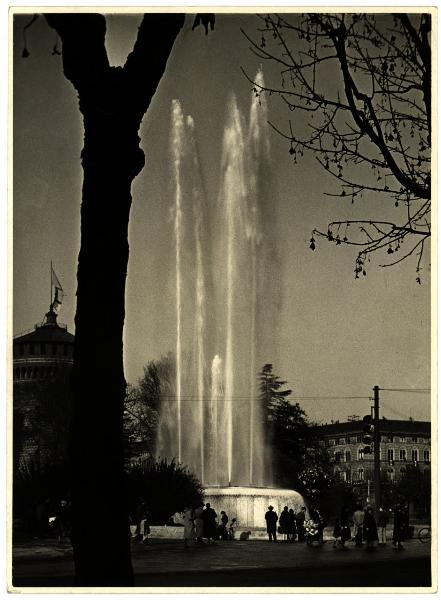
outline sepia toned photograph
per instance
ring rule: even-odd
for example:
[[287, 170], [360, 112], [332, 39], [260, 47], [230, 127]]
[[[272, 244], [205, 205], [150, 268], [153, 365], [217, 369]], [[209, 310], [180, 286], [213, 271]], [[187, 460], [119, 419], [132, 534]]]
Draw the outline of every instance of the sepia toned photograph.
[[347, 7], [342, 12], [284, 7], [281, 12], [233, 8], [75, 8], [10, 8], [10, 273], [12, 297], [9, 349], [9, 455], [8, 590], [19, 592], [65, 591], [212, 592], [433, 592], [437, 588], [435, 526], [436, 409], [432, 388], [432, 232], [433, 92], [432, 57], [436, 52], [436, 9], [421, 6], [400, 11]]

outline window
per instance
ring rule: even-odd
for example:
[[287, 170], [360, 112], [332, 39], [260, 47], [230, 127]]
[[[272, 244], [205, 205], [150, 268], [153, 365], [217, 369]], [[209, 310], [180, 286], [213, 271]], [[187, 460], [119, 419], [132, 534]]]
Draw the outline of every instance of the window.
[[427, 449], [425, 449], [423, 454], [424, 460], [427, 463], [431, 462], [430, 461], [430, 451]]
[[411, 459], [413, 462], [417, 462], [418, 460], [418, 450], [416, 449], [412, 449], [411, 454]]
[[339, 445], [345, 445], [346, 443], [346, 438], [342, 437], [344, 438], [339, 438], [339, 442], [338, 440]]
[[347, 480], [347, 475], [346, 471], [341, 471], [340, 474], [340, 481], [346, 482]]
[[400, 449], [399, 453], [400, 459], [400, 461], [406, 461], [406, 449]]
[[387, 452], [387, 459], [389, 462], [393, 462], [394, 460], [394, 449], [388, 449]]
[[345, 461], [347, 462], [351, 462], [351, 453], [348, 449], [345, 453]]
[[412, 436], [411, 440], [413, 444], [414, 443], [417, 443], [418, 438], [416, 437], [418, 436]]
[[399, 442], [401, 443], [405, 443], [406, 442], [406, 438], [404, 436], [400, 436], [399, 438]]
[[329, 439], [329, 444], [330, 446], [334, 446], [336, 444], [336, 440], [334, 438], [330, 438], [332, 439]]
[[356, 443], [357, 443], [357, 436], [351, 436], [349, 440], [349, 441], [351, 444]]
[[390, 434], [389, 433], [388, 438], [389, 443], [393, 443], [394, 442], [394, 438], [393, 434]]
[[358, 434], [356, 438], [357, 443], [361, 443], [362, 441], [362, 434]]
[[335, 452], [334, 455], [334, 459], [336, 463], [340, 463], [341, 461], [341, 452]]
[[362, 468], [358, 470], [358, 479], [359, 481], [363, 481], [364, 479], [364, 468], [363, 470]]
[[389, 468], [387, 471], [387, 476], [389, 480], [389, 481], [393, 482], [394, 480], [395, 475], [394, 470], [393, 468]]
[[364, 460], [364, 453], [363, 448], [359, 448], [358, 453], [358, 460]]

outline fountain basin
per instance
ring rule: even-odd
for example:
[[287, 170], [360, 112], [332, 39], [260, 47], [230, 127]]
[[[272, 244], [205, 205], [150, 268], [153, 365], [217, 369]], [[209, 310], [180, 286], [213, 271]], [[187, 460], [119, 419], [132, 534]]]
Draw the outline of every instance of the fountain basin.
[[279, 516], [285, 506], [298, 512], [305, 502], [301, 494], [293, 490], [263, 487], [230, 486], [226, 487], [213, 486], [204, 489], [204, 501], [210, 503], [219, 516], [221, 509], [225, 511], [230, 520], [235, 517], [241, 530], [248, 528], [266, 527], [265, 515], [269, 505], [273, 506], [275, 511]]

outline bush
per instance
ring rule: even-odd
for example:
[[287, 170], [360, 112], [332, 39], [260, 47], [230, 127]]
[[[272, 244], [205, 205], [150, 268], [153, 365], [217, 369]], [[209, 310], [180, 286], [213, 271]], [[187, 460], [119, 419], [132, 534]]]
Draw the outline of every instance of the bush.
[[144, 501], [148, 510], [150, 524], [157, 525], [165, 525], [175, 513], [183, 511], [187, 507], [193, 507], [202, 502], [203, 494], [201, 485], [197, 478], [183, 465], [176, 463], [174, 459], [170, 462], [165, 459], [157, 460], [149, 459], [141, 464], [133, 466], [128, 469], [128, 486], [129, 502], [132, 514], [140, 502]]

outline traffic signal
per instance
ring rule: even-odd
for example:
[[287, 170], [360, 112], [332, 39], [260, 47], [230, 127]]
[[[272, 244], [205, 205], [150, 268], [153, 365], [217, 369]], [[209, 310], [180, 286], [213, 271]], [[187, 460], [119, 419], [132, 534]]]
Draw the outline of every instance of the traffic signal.
[[373, 437], [374, 429], [373, 420], [371, 415], [365, 415], [362, 420], [363, 428], [362, 426], [363, 433], [362, 440], [365, 445], [363, 449], [363, 454], [371, 454], [373, 451], [372, 447], [373, 441]]

